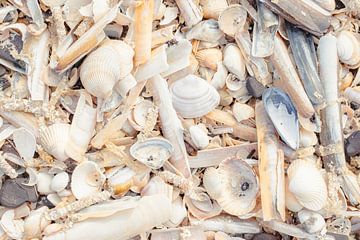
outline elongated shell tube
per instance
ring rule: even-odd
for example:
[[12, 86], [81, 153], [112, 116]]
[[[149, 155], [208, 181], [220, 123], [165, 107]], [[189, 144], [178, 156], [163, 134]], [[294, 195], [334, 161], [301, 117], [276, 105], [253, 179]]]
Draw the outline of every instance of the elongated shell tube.
[[188, 27], [189, 26], [190, 27], [200, 22], [203, 16], [203, 15], [200, 9], [195, 3], [193, 0], [176, 0], [176, 3], [180, 10], [180, 12], [185, 21]]

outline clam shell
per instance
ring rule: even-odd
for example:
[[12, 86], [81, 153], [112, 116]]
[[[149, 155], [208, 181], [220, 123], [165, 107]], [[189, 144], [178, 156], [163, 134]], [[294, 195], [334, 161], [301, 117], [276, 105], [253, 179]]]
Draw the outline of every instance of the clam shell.
[[112, 188], [115, 196], [117, 197], [125, 195], [130, 189], [133, 184], [133, 180], [131, 179], [137, 174], [129, 168], [127, 167], [121, 168], [123, 167], [115, 167], [111, 169], [106, 173], [107, 181], [108, 185]]
[[224, 211], [230, 214], [238, 216], [244, 215], [254, 209], [259, 189], [258, 180], [254, 170], [245, 161], [235, 158], [227, 159], [220, 163], [218, 168], [209, 168], [204, 172], [203, 183], [205, 188], [211, 197], [217, 201]]
[[170, 92], [172, 96], [173, 105], [175, 109], [182, 117], [187, 118], [193, 118], [200, 117], [205, 115], [214, 109], [218, 105], [220, 101], [220, 97], [216, 89], [203, 79], [198, 77], [194, 75], [190, 75], [178, 80], [170, 86]]
[[289, 96], [281, 90], [277, 88], [269, 88], [263, 92], [263, 100], [266, 112], [270, 118], [282, 140], [288, 144], [292, 149], [297, 149], [299, 146], [299, 124], [298, 120], [297, 111]]
[[[295, 197], [301, 205], [310, 210], [317, 211], [321, 209], [325, 206], [327, 198], [327, 187], [322, 175], [320, 171], [311, 163], [305, 160], [299, 159], [292, 162], [289, 167], [287, 172], [289, 181], [289, 190]], [[312, 177], [305, 177], [310, 176]]]
[[52, 178], [52, 179], [50, 187], [52, 191], [57, 192], [59, 192], [65, 189], [68, 184], [69, 180], [69, 175], [65, 172], [61, 172], [57, 174]]
[[337, 44], [336, 42], [338, 55], [340, 61], [348, 65], [352, 68], [356, 68], [360, 63], [360, 48], [359, 37], [353, 33], [349, 31], [342, 31], [338, 34], [337, 39]]
[[101, 46], [88, 55], [82, 64], [80, 70], [80, 79], [85, 89], [91, 94], [97, 97], [105, 98], [111, 95], [113, 88], [117, 81], [126, 77], [131, 71], [133, 67], [133, 60], [134, 52], [132, 48], [124, 42], [119, 40], [106, 40]]
[[245, 61], [243, 57], [239, 48], [234, 44], [228, 44], [224, 49], [224, 56], [223, 63], [228, 70], [230, 72], [237, 76], [237, 78], [241, 80], [245, 80], [247, 74], [246, 70]]
[[209, 68], [215, 71], [217, 70], [217, 63], [222, 61], [222, 52], [220, 49], [216, 48], [209, 48], [207, 49], [199, 50], [195, 55], [196, 58], [201, 66]]
[[98, 165], [96, 163], [89, 161], [84, 161], [75, 168], [72, 175], [71, 180], [71, 190], [74, 196], [78, 199], [84, 198], [89, 196], [101, 190], [101, 188], [105, 181], [105, 177]]
[[207, 134], [206, 130], [204, 130], [201, 126], [197, 125], [196, 125], [189, 127], [189, 131], [191, 139], [195, 145], [198, 149], [205, 149], [209, 144], [209, 137]]
[[43, 147], [46, 151], [57, 159], [61, 161], [67, 160], [68, 156], [65, 152], [66, 147], [68, 140], [70, 128], [70, 124], [60, 123], [56, 123], [40, 131], [40, 142]]
[[254, 108], [246, 104], [236, 102], [233, 104], [232, 111], [234, 116], [238, 122], [249, 119], [249, 118], [253, 118], [255, 117], [255, 113]]
[[245, 24], [247, 16], [247, 12], [245, 8], [238, 4], [233, 4], [224, 9], [220, 15], [218, 20], [220, 29], [226, 34], [230, 36], [234, 36], [236, 32], [237, 32], [243, 28]]
[[169, 141], [164, 138], [158, 137], [154, 138], [150, 138], [143, 141], [138, 141], [130, 147], [130, 153], [132, 157], [133, 157], [147, 166], [153, 169], [158, 169], [162, 167], [166, 160], [170, 158], [173, 151], [172, 145]]
[[49, 174], [45, 172], [39, 172], [37, 175], [37, 189], [40, 194], [46, 195], [53, 192], [50, 186], [51, 186], [52, 178], [53, 180], [53, 175]]
[[31, 160], [34, 155], [36, 148], [36, 140], [34, 135], [30, 131], [22, 127], [15, 130], [14, 129], [13, 136], [13, 140], [16, 147], [16, 149], [20, 156], [25, 160]]
[[289, 188], [288, 179], [287, 177], [286, 179], [286, 183], [285, 188], [286, 186], [285, 199], [285, 204], [287, 209], [293, 212], [297, 212], [304, 208], [303, 207], [296, 198], [293, 193], [289, 191], [288, 186]]
[[[240, 92], [240, 94], [241, 96], [247, 94], [248, 92], [246, 86], [246, 80], [242, 79], [244, 80], [239, 79], [238, 77], [233, 74], [229, 74], [226, 79], [225, 84], [226, 82], [226, 86], [229, 91], [229, 93]], [[238, 95], [236, 94], [231, 94], [233, 95]], [[234, 97], [236, 96], [232, 96]]]
[[321, 232], [326, 226], [326, 224], [324, 218], [318, 213], [304, 209], [298, 212], [298, 216], [300, 223], [302, 223], [304, 228], [307, 232], [312, 234]]

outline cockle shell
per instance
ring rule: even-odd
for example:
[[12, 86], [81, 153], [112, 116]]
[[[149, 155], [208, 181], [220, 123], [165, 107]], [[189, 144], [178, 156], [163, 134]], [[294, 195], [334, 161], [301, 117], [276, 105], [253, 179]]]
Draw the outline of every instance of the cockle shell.
[[209, 168], [204, 172], [203, 183], [205, 188], [211, 197], [217, 201], [224, 211], [230, 214], [238, 216], [244, 215], [254, 209], [259, 189], [257, 176], [254, 171], [245, 161], [235, 158], [227, 159], [221, 162], [218, 168]]
[[254, 108], [248, 105], [243, 103], [236, 102], [233, 104], [232, 111], [234, 116], [237, 121], [240, 122], [244, 120], [246, 120], [250, 118], [254, 118], [255, 117], [255, 113]]
[[133, 67], [133, 60], [134, 52], [132, 48], [124, 42], [119, 40], [106, 40], [101, 46], [88, 55], [82, 64], [80, 70], [80, 78], [84, 87], [88, 92], [97, 97], [105, 98], [111, 95], [113, 88], [117, 81], [126, 77], [131, 71]]
[[234, 44], [229, 44], [224, 48], [224, 52], [223, 54], [224, 56], [223, 63], [228, 70], [230, 72], [237, 76], [240, 80], [245, 80], [247, 74], [246, 70], [245, 61], [239, 48]]
[[224, 9], [220, 15], [218, 20], [220, 29], [226, 34], [230, 36], [234, 36], [236, 32], [237, 32], [243, 28], [245, 24], [247, 16], [247, 12], [245, 8], [244, 8], [238, 4], [233, 4]]
[[226, 0], [200, 0], [200, 4], [202, 7], [204, 18], [212, 18], [217, 20], [221, 12], [227, 7], [228, 7], [228, 4]]
[[220, 49], [216, 48], [210, 48], [206, 49], [203, 49], [198, 51], [195, 55], [196, 58], [201, 66], [209, 68], [215, 71], [217, 70], [217, 63], [222, 61], [222, 52]]
[[321, 209], [325, 206], [327, 198], [327, 187], [325, 182], [321, 173], [314, 164], [306, 160], [299, 159], [292, 162], [289, 167], [287, 171], [289, 182], [288, 190], [292, 193], [302, 206], [310, 210], [317, 211]]
[[360, 63], [360, 47], [359, 36], [355, 35], [357, 33], [353, 33], [349, 31], [342, 31], [338, 34], [337, 39], [337, 43], [336, 41], [338, 56], [340, 61], [346, 64], [351, 68], [357, 68]]
[[57, 159], [61, 161], [67, 160], [68, 156], [65, 152], [66, 147], [68, 140], [70, 128], [70, 124], [60, 123], [56, 123], [48, 127], [46, 127], [40, 131], [40, 142], [43, 147], [48, 153], [52, 155]]
[[318, 213], [304, 209], [298, 212], [298, 217], [300, 222], [303, 226], [306, 231], [311, 234], [321, 232], [326, 226], [326, 224], [324, 218]]
[[208, 19], [210, 20], [206, 20], [199, 23], [193, 27], [187, 32], [186, 37], [189, 41], [190, 40], [194, 39], [207, 42], [212, 42], [212, 43], [216, 42], [224, 35], [222, 31], [219, 29], [219, 25], [217, 21], [213, 19]]
[[157, 137], [155, 138], [150, 138], [143, 141], [139, 141], [134, 144], [130, 147], [130, 153], [132, 157], [133, 157], [147, 166], [153, 169], [158, 169], [162, 167], [166, 160], [170, 158], [173, 151], [172, 145], [169, 141], [164, 138]]
[[172, 96], [173, 105], [175, 109], [181, 117], [188, 118], [194, 118], [203, 116], [214, 109], [218, 105], [220, 101], [220, 97], [218, 93], [214, 87], [210, 85], [207, 81], [194, 75], [187, 75], [187, 76], [174, 82], [170, 87], [170, 91]]
[[192, 141], [198, 149], [204, 149], [209, 145], [209, 141], [210, 141], [209, 137], [207, 134], [206, 127], [205, 129], [202, 127], [198, 125], [194, 125], [189, 128], [189, 130], [190, 136]]
[[78, 199], [84, 198], [89, 196], [101, 190], [101, 188], [105, 181], [105, 176], [102, 172], [98, 165], [94, 162], [90, 161], [84, 161], [77, 166], [74, 170], [71, 179], [71, 190], [74, 196]]
[[69, 181], [69, 177], [68, 173], [64, 172], [59, 172], [61, 173], [56, 174], [52, 179], [50, 187], [52, 191], [56, 192], [60, 192], [60, 191], [64, 190], [67, 185]]
[[289, 191], [288, 177], [287, 179], [286, 177], [285, 187], [286, 191], [285, 192], [285, 200], [286, 208], [291, 211], [293, 212], [297, 212], [304, 208], [303, 207], [296, 198], [293, 193]]

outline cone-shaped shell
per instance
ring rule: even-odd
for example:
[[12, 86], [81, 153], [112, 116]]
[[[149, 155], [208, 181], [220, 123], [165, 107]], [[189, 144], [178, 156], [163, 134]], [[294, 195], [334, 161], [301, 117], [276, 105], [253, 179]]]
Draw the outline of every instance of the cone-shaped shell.
[[61, 161], [65, 161], [68, 157], [66, 153], [65, 154], [65, 150], [68, 140], [70, 126], [69, 124], [61, 123], [56, 123], [52, 125], [43, 129], [40, 133], [40, 142], [42, 146], [45, 150], [46, 151], [57, 159]]
[[87, 56], [80, 68], [80, 78], [84, 87], [88, 92], [97, 97], [105, 98], [111, 95], [113, 88], [117, 81], [126, 77], [131, 71], [133, 67], [133, 58], [134, 52], [132, 48], [124, 42], [119, 40], [107, 40], [98, 48]]
[[251, 167], [244, 161], [240, 159], [232, 158], [234, 159], [227, 159], [220, 163], [218, 168], [208, 168], [205, 172], [203, 179], [204, 186], [210, 196], [217, 201], [224, 211], [230, 214], [239, 216], [247, 213], [254, 209], [259, 189], [257, 176]]
[[302, 206], [310, 210], [317, 211], [321, 209], [325, 206], [327, 198], [327, 187], [322, 175], [320, 171], [311, 163], [306, 160], [298, 159], [291, 163], [288, 169], [288, 173], [289, 183], [288, 190], [292, 193]]
[[207, 81], [194, 75], [187, 75], [187, 76], [177, 81], [170, 86], [170, 93], [171, 91], [173, 105], [175, 109], [182, 117], [187, 118], [192, 118], [201, 117], [205, 115], [214, 109], [218, 105], [220, 101], [220, 97], [218, 93], [214, 87], [210, 85]]
[[360, 45], [358, 37], [353, 33], [349, 31], [341, 31], [337, 37], [337, 48], [338, 56], [340, 61], [346, 64], [351, 68], [352, 67], [357, 67], [360, 63]]
[[101, 188], [105, 181], [105, 177], [98, 165], [94, 162], [90, 161], [84, 161], [75, 168], [72, 175], [71, 180], [71, 190], [74, 196], [78, 199], [84, 198], [89, 196], [101, 190]]
[[220, 29], [226, 34], [230, 36], [234, 36], [236, 32], [237, 32], [243, 28], [245, 24], [247, 16], [247, 11], [243, 7], [238, 4], [233, 4], [235, 5], [231, 5], [224, 10], [220, 15], [218, 20]]

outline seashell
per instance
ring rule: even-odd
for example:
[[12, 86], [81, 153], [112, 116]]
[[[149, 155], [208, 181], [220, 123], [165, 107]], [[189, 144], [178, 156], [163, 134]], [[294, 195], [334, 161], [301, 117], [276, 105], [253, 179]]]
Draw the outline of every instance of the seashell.
[[222, 11], [228, 7], [228, 4], [226, 0], [200, 0], [200, 4], [202, 7], [204, 18], [212, 18], [216, 20], [218, 19]]
[[237, 31], [242, 30], [245, 24], [247, 16], [247, 12], [245, 8], [238, 4], [233, 4], [224, 9], [219, 16], [219, 17], [218, 21], [220, 29], [226, 34], [233, 37]]
[[266, 112], [274, 125], [278, 133], [281, 137], [283, 141], [289, 145], [292, 149], [296, 150], [299, 146], [299, 124], [298, 120], [297, 111], [290, 98], [287, 94], [281, 90], [277, 88], [267, 88], [263, 93], [263, 100]]
[[316, 135], [313, 131], [309, 131], [303, 128], [300, 128], [300, 133], [299, 146], [304, 148], [316, 145], [318, 142], [317, 136]]
[[[144, 127], [145, 127], [147, 116], [149, 112], [153, 107], [154, 109], [154, 105], [151, 101], [147, 100], [144, 100], [137, 104], [136, 104], [133, 110], [133, 114], [132, 115], [134, 120], [139, 126]], [[154, 127], [153, 125], [152, 127]]]
[[215, 71], [217, 70], [217, 63], [222, 61], [222, 52], [220, 49], [216, 48], [209, 48], [207, 49], [199, 50], [195, 55], [196, 58], [201, 66], [209, 68]]
[[314, 0], [314, 2], [318, 4], [318, 5], [326, 10], [331, 11], [335, 10], [335, 6], [336, 6], [335, 0]]
[[245, 61], [243, 57], [239, 48], [234, 44], [229, 44], [224, 48], [224, 52], [223, 54], [224, 56], [223, 63], [228, 70], [230, 72], [237, 76], [237, 78], [241, 80], [245, 80], [247, 74], [246, 70]]
[[115, 90], [124, 98], [126, 97], [128, 92], [137, 84], [137, 82], [133, 75], [131, 73], [124, 78], [119, 80], [114, 87]]
[[246, 93], [247, 93], [246, 82], [245, 80], [242, 80], [238, 78], [238, 77], [233, 74], [229, 74], [227, 77], [225, 82], [226, 84], [227, 89], [228, 89], [230, 94], [234, 97], [235, 97], [233, 93], [232, 95], [231, 92], [238, 92], [239, 90], [241, 96]]
[[115, 167], [113, 168], [112, 168], [106, 173], [107, 183], [113, 190], [113, 192], [116, 197], [120, 197], [126, 194], [130, 189], [133, 184], [133, 178], [136, 174], [136, 172], [132, 171], [130, 168], [126, 167]]
[[102, 45], [87, 56], [81, 66], [80, 71], [80, 78], [83, 85], [88, 92], [96, 97], [105, 98], [111, 95], [113, 88], [117, 81], [126, 77], [131, 71], [133, 67], [133, 60], [134, 52], [132, 48], [124, 42], [119, 40], [106, 40]]
[[39, 172], [37, 175], [37, 189], [40, 194], [45, 195], [52, 193], [53, 191], [51, 188], [51, 184], [53, 177], [54, 176], [45, 172]]
[[70, 128], [70, 124], [60, 123], [56, 123], [48, 127], [46, 127], [40, 131], [40, 142], [42, 146], [46, 151], [57, 159], [61, 161], [67, 160], [68, 156], [65, 152], [68, 140]]
[[207, 134], [206, 129], [204, 130], [201, 126], [197, 125], [194, 125], [189, 128], [189, 130], [190, 136], [192, 141], [198, 149], [205, 149], [209, 144], [209, 137]]
[[326, 226], [326, 224], [324, 218], [318, 213], [304, 209], [298, 212], [298, 217], [300, 222], [303, 226], [303, 227], [308, 233], [312, 234], [321, 232]]
[[155, 177], [152, 177], [145, 187], [141, 190], [141, 196], [147, 196], [159, 194], [164, 194], [170, 199], [172, 199], [173, 189], [173, 187], [165, 183], [163, 179], [162, 178], [158, 176], [153, 176]]
[[15, 215], [15, 213], [13, 209], [5, 211], [1, 217], [0, 224], [2, 228], [10, 238], [15, 239], [23, 239], [24, 231], [24, 221], [21, 219], [18, 220], [14, 219]]
[[359, 37], [353, 33], [349, 31], [342, 31], [338, 34], [337, 38], [337, 42], [336, 43], [338, 56], [340, 61], [346, 64], [351, 68], [356, 68], [359, 66], [360, 62], [360, 48]]
[[287, 209], [293, 212], [297, 212], [304, 208], [303, 207], [296, 198], [293, 193], [289, 191], [288, 186], [288, 178], [286, 178], [286, 182], [285, 185], [286, 189], [285, 194], [285, 204]]
[[130, 147], [130, 152], [131, 156], [147, 166], [153, 169], [157, 169], [161, 168], [164, 164], [166, 160], [170, 158], [173, 151], [172, 145], [169, 141], [164, 138], [158, 137], [154, 138], [150, 138], [143, 141], [138, 141]]
[[159, 24], [161, 25], [165, 25], [169, 24], [178, 17], [178, 8], [176, 7], [167, 7], [164, 12], [164, 15]]
[[45, 213], [48, 209], [48, 207], [44, 206], [32, 211], [31, 211], [29, 216], [25, 219], [24, 224], [24, 235], [26, 239], [40, 238], [43, 230], [51, 223], [51, 221], [46, 219], [47, 218], [43, 217]]
[[56, 234], [55, 233], [60, 231], [63, 230], [63, 225], [61, 224], [55, 223], [53, 223], [49, 225], [44, 228], [43, 234], [44, 236], [48, 236], [52, 234]]
[[249, 118], [253, 118], [255, 117], [255, 113], [254, 108], [246, 104], [236, 102], [233, 104], [232, 111], [234, 116], [238, 122], [249, 119]]
[[175, 227], [179, 226], [182, 222], [187, 216], [187, 210], [184, 203], [183, 202], [181, 197], [179, 195], [172, 203], [172, 211], [171, 216], [168, 222], [167, 221], [164, 225], [168, 227]]
[[211, 197], [216, 200], [224, 211], [230, 214], [238, 216], [248, 213], [253, 210], [256, 204], [256, 199], [259, 191], [258, 180], [253, 169], [245, 162], [236, 158], [232, 158], [222, 161], [217, 169], [213, 168], [209, 168], [204, 172], [203, 183], [205, 188]]
[[173, 105], [175, 109], [182, 117], [187, 118], [193, 118], [200, 117], [205, 115], [211, 111], [218, 105], [220, 101], [220, 97], [216, 89], [203, 79], [198, 77], [194, 75], [188, 75], [183, 78], [178, 80], [170, 86], [170, 91], [172, 98]]
[[[327, 187], [322, 175], [320, 171], [311, 163], [305, 160], [299, 159], [292, 162], [289, 167], [287, 171], [289, 182], [289, 190], [295, 197], [301, 205], [308, 209], [313, 211], [317, 211], [321, 209], [325, 206], [327, 198]], [[303, 176], [312, 176], [310, 177], [305, 177]]]
[[200, 220], [208, 219], [218, 215], [220, 214], [222, 210], [218, 203], [210, 198], [209, 195], [204, 192], [196, 192], [196, 196], [198, 196], [198, 200], [193, 199], [188, 196], [184, 195], [184, 201], [187, 207], [189, 212], [195, 217]]
[[51, 190], [55, 192], [59, 192], [65, 189], [68, 184], [69, 180], [69, 175], [65, 172], [61, 172], [57, 174], [56, 174], [52, 179], [50, 186]]
[[19, 154], [25, 161], [30, 160], [31, 160], [34, 155], [36, 148], [36, 140], [34, 135], [30, 131], [22, 127], [15, 130], [14, 129], [13, 135], [13, 139], [16, 149]]
[[[56, 206], [61, 203], [62, 200], [61, 199], [59, 195], [60, 194], [54, 193], [50, 193], [52, 194], [48, 194], [46, 198], [52, 205]], [[68, 195], [70, 196], [73, 194]], [[61, 190], [60, 192], [62, 192]]]
[[190, 29], [186, 34], [186, 38], [189, 40], [195, 39], [198, 40], [213, 43], [218, 42], [223, 35], [224, 35], [222, 31], [219, 29], [219, 25], [217, 21], [212, 19], [208, 19], [210, 20], [205, 20], [199, 23]]
[[96, 163], [89, 161], [84, 161], [77, 166], [74, 170], [71, 179], [71, 190], [73, 194], [77, 199], [81, 199], [87, 197], [88, 197], [97, 192], [100, 192], [101, 188], [105, 181], [105, 177], [98, 165]]
[[213, 76], [212, 81], [211, 79], [211, 84], [214, 88], [218, 90], [222, 89], [225, 85], [226, 81], [226, 78], [228, 74], [228, 72], [226, 68], [223, 63], [224, 62], [218, 62], [217, 65], [217, 71]]

